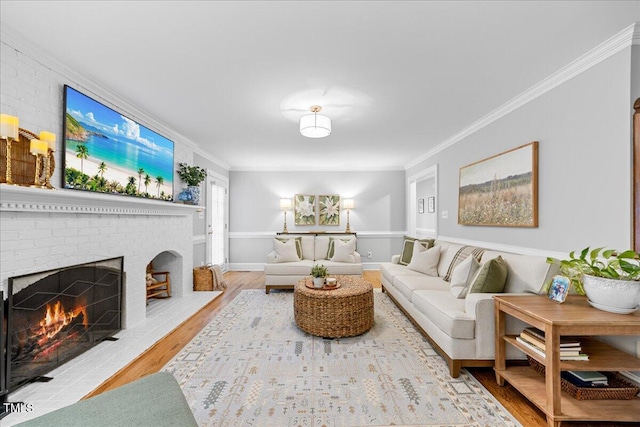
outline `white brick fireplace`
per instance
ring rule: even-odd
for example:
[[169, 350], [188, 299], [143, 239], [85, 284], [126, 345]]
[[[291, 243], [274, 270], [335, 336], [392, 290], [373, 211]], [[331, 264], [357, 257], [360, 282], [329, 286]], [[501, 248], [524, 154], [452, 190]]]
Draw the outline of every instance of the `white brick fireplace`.
[[198, 207], [115, 195], [103, 195], [72, 190], [49, 190], [1, 185], [0, 190], [0, 272], [2, 291], [7, 294], [9, 277], [120, 256], [124, 256], [125, 285], [124, 290], [124, 327], [128, 328], [144, 321], [146, 313], [145, 273], [147, 264], [159, 254], [164, 254], [158, 260], [165, 260], [166, 264], [153, 266], [171, 272], [172, 293], [176, 298], [192, 292], [193, 243], [193, 214]]

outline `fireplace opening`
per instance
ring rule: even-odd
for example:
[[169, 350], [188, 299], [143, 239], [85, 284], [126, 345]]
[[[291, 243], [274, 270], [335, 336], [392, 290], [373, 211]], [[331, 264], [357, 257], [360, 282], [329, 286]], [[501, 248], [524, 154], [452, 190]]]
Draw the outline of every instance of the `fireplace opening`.
[[28, 383], [39, 380], [46, 374], [69, 360], [81, 354], [102, 341], [110, 338], [122, 328], [123, 257], [110, 259], [26, 275], [9, 278], [8, 295], [3, 297], [3, 337], [0, 342], [4, 341], [5, 351], [4, 369], [7, 394]]

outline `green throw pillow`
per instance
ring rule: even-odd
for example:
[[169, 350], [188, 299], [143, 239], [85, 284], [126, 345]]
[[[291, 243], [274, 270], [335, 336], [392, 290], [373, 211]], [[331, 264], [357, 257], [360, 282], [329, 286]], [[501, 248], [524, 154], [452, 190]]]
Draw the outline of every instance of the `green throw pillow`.
[[[408, 236], [404, 236], [403, 247], [402, 253], [398, 264], [402, 265], [407, 266], [411, 261], [413, 253], [414, 241], [419, 240]], [[419, 241], [428, 249], [434, 246], [435, 240], [433, 239], [420, 239]]]
[[[295, 240], [295, 245], [297, 254], [299, 259], [302, 259], [302, 250], [301, 241], [302, 237], [296, 237]], [[276, 239], [284, 243], [291, 239], [275, 237], [277, 238]]]
[[[334, 242], [337, 238], [330, 237], [328, 249], [328, 251], [325, 259], [329, 260], [334, 257], [335, 246]], [[339, 240], [341, 240], [346, 243], [350, 241], [352, 239], [350, 238], [343, 238]]]
[[476, 274], [472, 282], [469, 293], [503, 293], [506, 282], [508, 270], [506, 262], [502, 258], [500, 255], [498, 257], [485, 262]]

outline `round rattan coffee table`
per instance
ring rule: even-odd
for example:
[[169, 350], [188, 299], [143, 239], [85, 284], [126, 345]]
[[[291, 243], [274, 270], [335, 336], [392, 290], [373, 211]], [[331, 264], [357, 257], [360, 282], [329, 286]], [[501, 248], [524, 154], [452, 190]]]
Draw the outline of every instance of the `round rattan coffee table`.
[[296, 323], [301, 330], [313, 335], [328, 338], [335, 338], [359, 335], [369, 330], [373, 325], [374, 313], [373, 290], [372, 285], [361, 277], [353, 276], [335, 276], [340, 286], [336, 289], [324, 290], [310, 289], [305, 282], [311, 282], [311, 277], [300, 280], [294, 287], [294, 315]]

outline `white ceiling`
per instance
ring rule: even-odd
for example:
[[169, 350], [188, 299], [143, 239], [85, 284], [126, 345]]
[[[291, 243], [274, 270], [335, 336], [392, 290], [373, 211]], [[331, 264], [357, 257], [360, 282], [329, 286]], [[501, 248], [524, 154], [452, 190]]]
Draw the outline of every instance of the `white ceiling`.
[[[628, 26], [640, 19], [640, 1], [220, 1], [1, 1], [0, 21], [26, 40], [125, 99], [234, 169], [340, 169], [357, 170], [400, 169], [463, 129]], [[297, 121], [312, 104], [318, 104], [333, 121], [333, 133], [325, 139], [310, 139], [300, 136]]]

